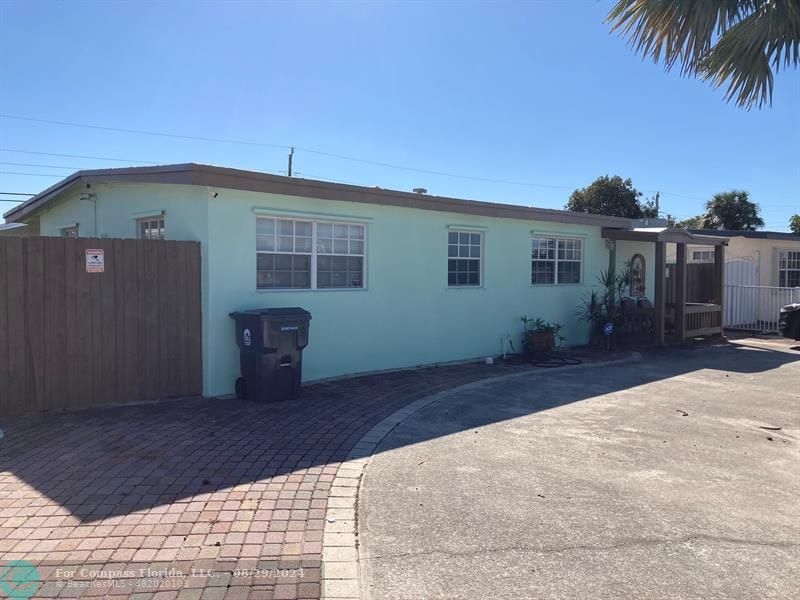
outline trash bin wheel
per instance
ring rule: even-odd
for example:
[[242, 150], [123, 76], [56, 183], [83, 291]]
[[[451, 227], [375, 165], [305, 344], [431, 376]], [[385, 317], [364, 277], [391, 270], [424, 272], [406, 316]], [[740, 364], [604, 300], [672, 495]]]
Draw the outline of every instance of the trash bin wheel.
[[246, 381], [243, 377], [236, 378], [235, 387], [235, 391], [237, 398], [242, 399], [246, 399], [247, 396]]

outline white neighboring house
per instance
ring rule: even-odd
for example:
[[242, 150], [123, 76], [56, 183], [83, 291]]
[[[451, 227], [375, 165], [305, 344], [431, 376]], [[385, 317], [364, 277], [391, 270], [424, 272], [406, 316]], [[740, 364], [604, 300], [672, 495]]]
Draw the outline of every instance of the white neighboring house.
[[[794, 302], [800, 302], [800, 235], [788, 233], [765, 231], [689, 230], [703, 235], [726, 237], [730, 241], [726, 250], [725, 284], [726, 292], [725, 327], [754, 330], [775, 331], [777, 327], [777, 314], [781, 306]], [[687, 249], [687, 259], [689, 263], [713, 262], [713, 248], [689, 245]], [[673, 245], [667, 249], [667, 262], [675, 262], [675, 249]]]

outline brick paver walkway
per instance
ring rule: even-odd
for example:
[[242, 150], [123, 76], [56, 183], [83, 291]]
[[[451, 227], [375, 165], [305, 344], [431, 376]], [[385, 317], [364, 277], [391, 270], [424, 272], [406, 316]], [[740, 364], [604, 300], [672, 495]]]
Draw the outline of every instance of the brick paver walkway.
[[338, 468], [364, 434], [385, 417], [417, 399], [464, 383], [532, 367], [476, 364], [415, 370], [313, 385], [305, 388], [302, 401], [265, 405], [233, 400], [180, 400], [154, 404], [0, 420], [5, 436], [0, 442], [0, 570], [11, 561], [26, 560], [37, 567], [44, 582], [35, 597], [85, 597], [110, 596], [142, 599], [195, 598], [318, 598], [320, 594], [320, 553], [328, 493]]

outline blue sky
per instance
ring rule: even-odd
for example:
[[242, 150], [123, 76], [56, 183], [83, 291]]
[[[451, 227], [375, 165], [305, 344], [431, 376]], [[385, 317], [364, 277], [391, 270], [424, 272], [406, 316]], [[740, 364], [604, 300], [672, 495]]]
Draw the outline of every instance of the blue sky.
[[[0, 113], [49, 120], [272, 144], [279, 147], [253, 146], [120, 133], [0, 117], [0, 162], [0, 176], [0, 192], [37, 192], [54, 183], [73, 168], [124, 166], [125, 162], [14, 152], [8, 149], [164, 163], [194, 161], [273, 172], [285, 171], [287, 147], [297, 146], [294, 169], [302, 175], [405, 190], [425, 186], [433, 194], [560, 208], [573, 190], [606, 173], [629, 177], [647, 195], [661, 190], [663, 209], [683, 219], [698, 213], [712, 193], [737, 188], [748, 190], [760, 205], [769, 230], [787, 230], [789, 215], [800, 211], [800, 72], [779, 73], [772, 108], [747, 112], [722, 102], [723, 91], [670, 72], [634, 54], [602, 21], [612, 2], [576, 1], [512, 3], [494, 2], [335, 3], [177, 2], [0, 2]], [[530, 185], [472, 180], [375, 165], [313, 153], [305, 149], [414, 168]], [[13, 204], [0, 202], [2, 212]]]

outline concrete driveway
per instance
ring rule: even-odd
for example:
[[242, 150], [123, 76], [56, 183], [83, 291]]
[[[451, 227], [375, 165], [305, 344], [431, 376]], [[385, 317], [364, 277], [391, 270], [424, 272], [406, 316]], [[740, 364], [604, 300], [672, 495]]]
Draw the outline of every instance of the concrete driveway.
[[380, 600], [539, 598], [800, 598], [800, 352], [789, 349], [790, 344], [752, 341], [731, 346], [667, 352], [633, 364], [520, 376], [474, 386], [414, 413], [383, 440], [365, 469], [358, 501], [359, 561], [362, 597]]

